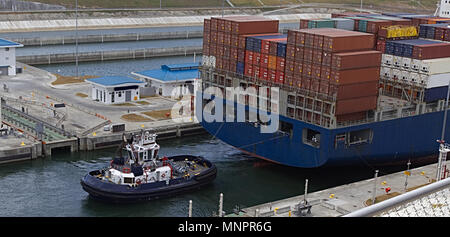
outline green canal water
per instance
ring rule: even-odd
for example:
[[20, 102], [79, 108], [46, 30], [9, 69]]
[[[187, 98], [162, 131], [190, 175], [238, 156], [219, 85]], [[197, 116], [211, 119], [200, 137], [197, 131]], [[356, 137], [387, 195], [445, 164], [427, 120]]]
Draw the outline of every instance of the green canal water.
[[[131, 216], [168, 217], [177, 216], [182, 217], [187, 216], [189, 199], [193, 201], [193, 216], [209, 217], [218, 210], [219, 193], [224, 193], [224, 211], [230, 213], [236, 205], [247, 207], [293, 196], [303, 194], [305, 179], [309, 179], [309, 192], [319, 191], [324, 189], [373, 177], [374, 167], [365, 166], [359, 167], [351, 167], [303, 169], [283, 166], [266, 162], [243, 154], [237, 150], [208, 135], [189, 137], [168, 141], [160, 141], [161, 149], [160, 154], [168, 155], [185, 154], [201, 155], [215, 163], [218, 168], [218, 174], [216, 180], [204, 188], [185, 194], [149, 202], [134, 204], [112, 204], [100, 202], [89, 198], [88, 194], [81, 188], [79, 181], [89, 171], [105, 167], [117, 149], [108, 149], [90, 152], [63, 153], [55, 154], [50, 157], [17, 163], [0, 165], [0, 216], [67, 216], [71, 217], [86, 216], [117, 216], [126, 217]], [[380, 170], [380, 173], [397, 171], [400, 167], [387, 170]]]

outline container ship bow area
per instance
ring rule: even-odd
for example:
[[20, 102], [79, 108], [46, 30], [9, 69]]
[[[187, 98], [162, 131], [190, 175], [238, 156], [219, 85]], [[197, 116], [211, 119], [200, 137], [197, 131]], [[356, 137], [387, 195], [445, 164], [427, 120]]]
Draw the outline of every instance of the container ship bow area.
[[[409, 160], [413, 162], [426, 161], [437, 157], [439, 145], [436, 141], [441, 135], [447, 90], [442, 89], [449, 83], [450, 77], [441, 75], [450, 72], [449, 67], [433, 74], [429, 60], [437, 60], [428, 58], [421, 59], [419, 55], [394, 59], [409, 64], [406, 70], [401, 63], [397, 69], [393, 62], [394, 55], [376, 49], [380, 40], [377, 34], [346, 29], [324, 28], [289, 30], [287, 35], [280, 34], [272, 21], [261, 17], [242, 17], [213, 18], [205, 21], [203, 58], [196, 95], [196, 115], [202, 126], [213, 136], [238, 149], [253, 156], [284, 165], [305, 168], [362, 164], [381, 165], [402, 164]], [[448, 43], [438, 42], [422, 47], [424, 43], [402, 38], [395, 43], [414, 46], [398, 46], [414, 51], [437, 47], [447, 47]], [[261, 129], [275, 122], [255, 115], [262, 104], [267, 105], [270, 118], [278, 118], [276, 132], [263, 133]], [[229, 88], [241, 88], [246, 92], [229, 97]], [[386, 21], [376, 19], [373, 24], [381, 24], [377, 27], [366, 27], [386, 30]], [[213, 117], [220, 114], [224, 119], [207, 120], [205, 116]], [[414, 73], [414, 60], [421, 64]], [[350, 16], [354, 28], [360, 25], [354, 23], [356, 17]], [[239, 116], [239, 108], [244, 108], [245, 115]], [[264, 23], [267, 27], [247, 27]], [[338, 18], [340, 24], [348, 19]], [[207, 88], [216, 88], [216, 94]], [[443, 52], [440, 60], [448, 56]], [[213, 104], [214, 109], [205, 108]], [[400, 70], [394, 76], [393, 70]], [[444, 141], [450, 137], [447, 132]], [[223, 109], [223, 114], [216, 112]], [[391, 41], [387, 47], [391, 49]]]

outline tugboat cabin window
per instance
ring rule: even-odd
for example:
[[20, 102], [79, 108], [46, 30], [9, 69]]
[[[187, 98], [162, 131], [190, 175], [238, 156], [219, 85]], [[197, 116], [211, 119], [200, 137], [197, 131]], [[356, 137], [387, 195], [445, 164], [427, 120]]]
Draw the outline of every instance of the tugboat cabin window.
[[365, 143], [372, 143], [373, 133], [372, 129], [364, 129], [362, 130], [352, 131], [348, 133], [348, 144], [351, 145], [355, 145]]
[[320, 146], [320, 132], [311, 129], [305, 128], [303, 130], [303, 143], [306, 144], [310, 145], [314, 147], [319, 148]]
[[133, 183], [133, 179], [135, 178], [124, 177], [124, 183], [132, 184]]

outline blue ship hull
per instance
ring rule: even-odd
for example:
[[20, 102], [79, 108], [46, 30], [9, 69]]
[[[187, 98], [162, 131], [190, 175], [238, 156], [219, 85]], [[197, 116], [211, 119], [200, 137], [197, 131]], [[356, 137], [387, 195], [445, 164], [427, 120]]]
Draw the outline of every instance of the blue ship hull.
[[[259, 126], [249, 122], [206, 122], [199, 119], [202, 126], [213, 136], [238, 149], [253, 156], [284, 165], [296, 167], [309, 168], [324, 166], [344, 166], [361, 164], [382, 165], [404, 164], [409, 160], [413, 162], [429, 162], [432, 158], [437, 158], [439, 145], [436, 141], [440, 139], [441, 135], [444, 112], [440, 111], [413, 116], [358, 125], [340, 128], [332, 129], [322, 127], [288, 117], [280, 116], [280, 121], [292, 124], [292, 132], [287, 136], [280, 132], [270, 133], [261, 133]], [[350, 145], [337, 139], [337, 135], [367, 129], [371, 131], [370, 141]], [[311, 129], [320, 133], [320, 147], [315, 147], [304, 142], [304, 129]], [[450, 138], [447, 128], [445, 141]], [[450, 124], [449, 117], [446, 124]]]

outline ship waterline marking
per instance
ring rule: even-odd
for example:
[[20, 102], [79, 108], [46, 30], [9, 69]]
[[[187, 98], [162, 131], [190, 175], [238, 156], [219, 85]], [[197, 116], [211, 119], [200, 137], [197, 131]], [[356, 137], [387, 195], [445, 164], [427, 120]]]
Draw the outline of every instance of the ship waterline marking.
[[[245, 88], [241, 87], [226, 87], [224, 91], [218, 87], [209, 87], [204, 89], [200, 96], [196, 95], [195, 100], [196, 104], [195, 109], [195, 115], [198, 121], [210, 123], [215, 122], [227, 122], [231, 123], [238, 122], [256, 122], [260, 124], [260, 133], [273, 133], [277, 131], [279, 126], [279, 87], [249, 87]], [[173, 122], [188, 122], [191, 118], [185, 116], [192, 106], [191, 95], [184, 95], [182, 99], [172, 107], [171, 113]], [[175, 88], [172, 94], [175, 95], [179, 89]]]

